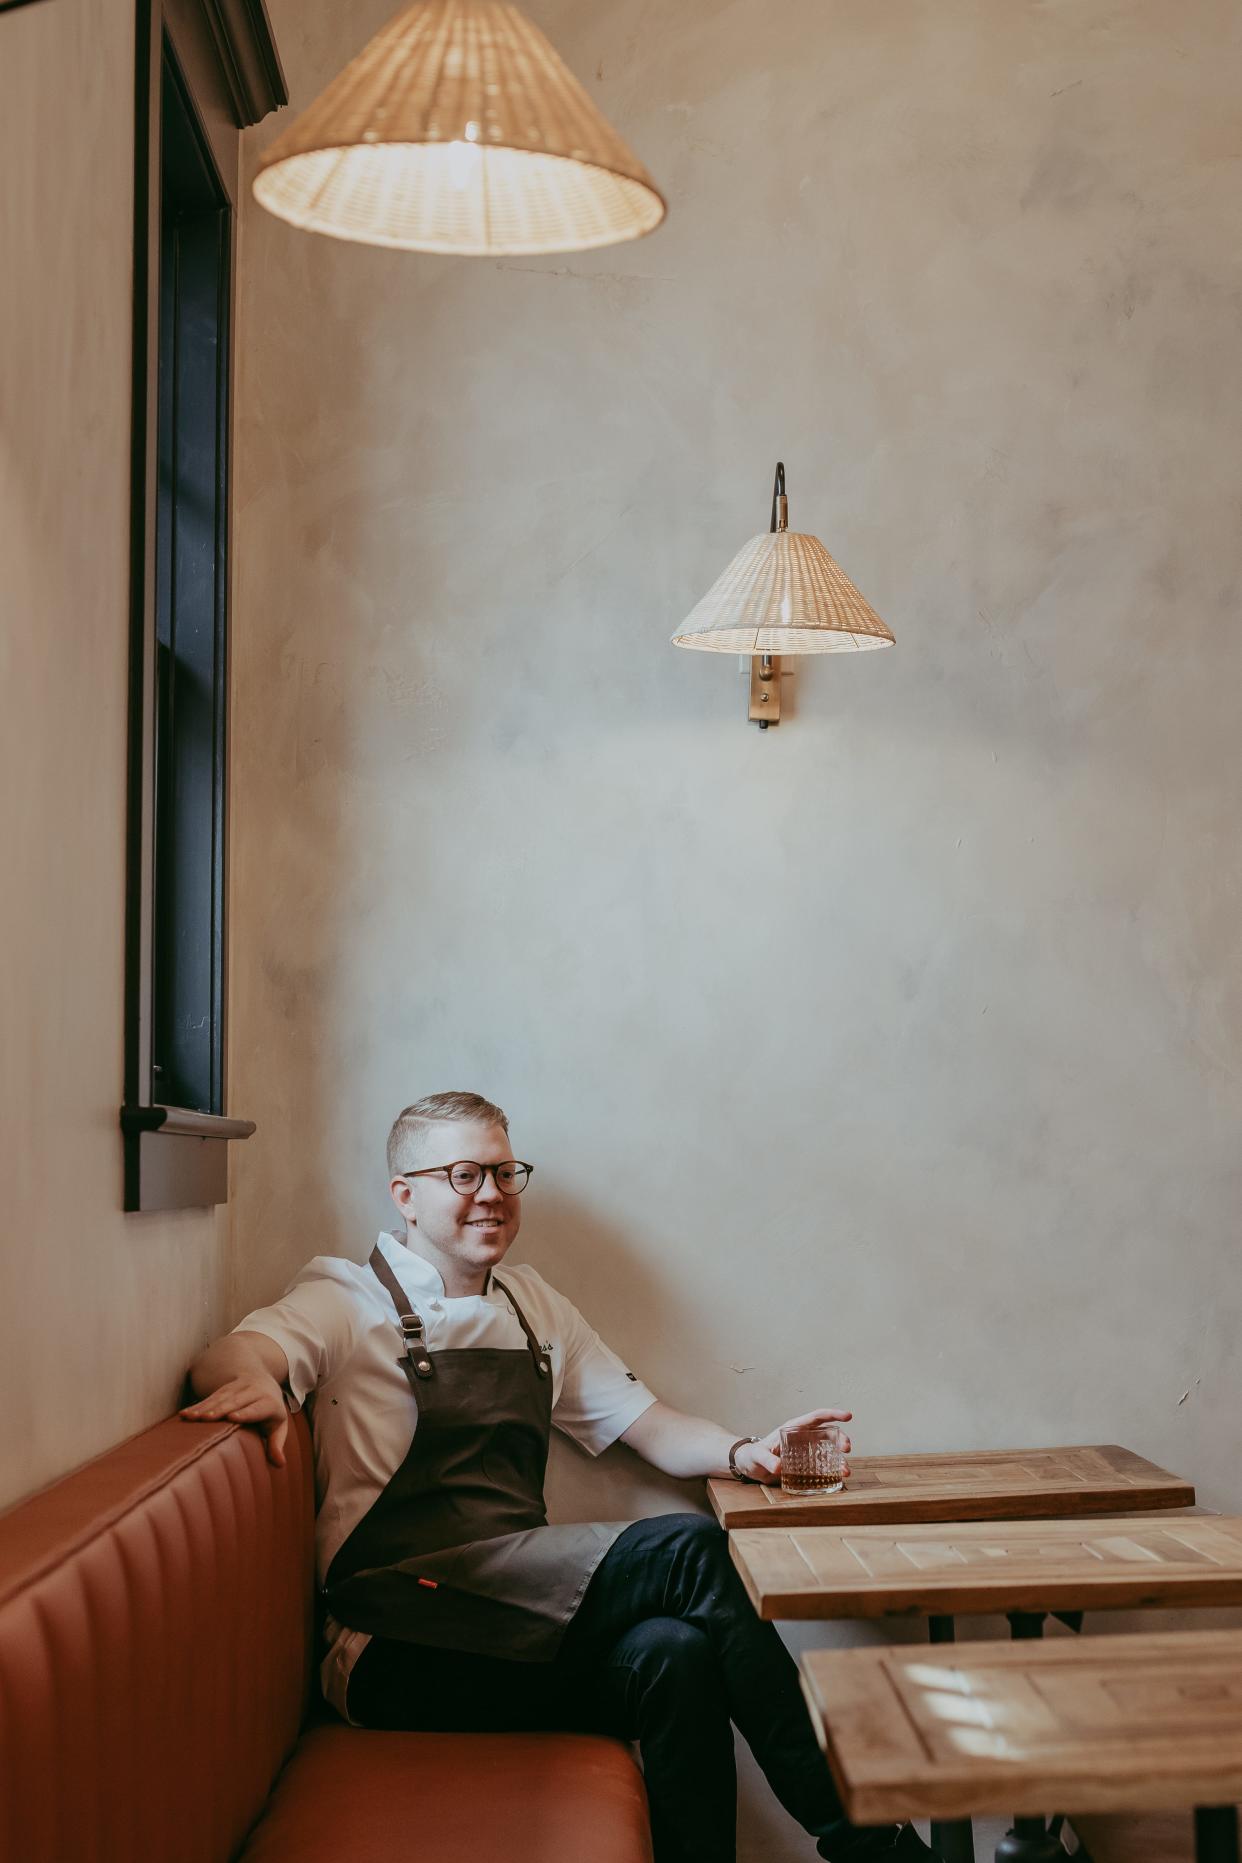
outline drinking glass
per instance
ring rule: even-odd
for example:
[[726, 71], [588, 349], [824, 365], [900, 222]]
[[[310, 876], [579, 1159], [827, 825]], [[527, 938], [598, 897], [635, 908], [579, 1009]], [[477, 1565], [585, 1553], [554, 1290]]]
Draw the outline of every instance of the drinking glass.
[[783, 1493], [793, 1495], [830, 1495], [844, 1487], [846, 1456], [844, 1431], [835, 1423], [781, 1429], [781, 1488]]

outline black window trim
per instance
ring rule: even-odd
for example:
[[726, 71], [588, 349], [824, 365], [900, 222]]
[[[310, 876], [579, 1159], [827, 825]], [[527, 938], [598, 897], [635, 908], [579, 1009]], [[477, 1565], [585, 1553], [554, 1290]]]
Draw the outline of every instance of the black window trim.
[[[152, 946], [154, 829], [156, 437], [160, 256], [160, 96], [166, 43], [232, 213], [229, 296], [232, 301], [240, 130], [287, 102], [287, 91], [263, 0], [138, 0], [135, 107], [134, 299], [131, 501], [130, 747], [128, 784], [124, 1098], [120, 1118], [124, 1144], [124, 1210], [129, 1211], [209, 1206], [227, 1201], [227, 1141], [250, 1137], [254, 1122], [158, 1104], [152, 1093]], [[224, 690], [219, 693], [218, 737], [223, 749], [217, 778], [219, 822], [227, 820]], [[223, 999], [212, 1012], [220, 1017], [220, 1046], [227, 1067]], [[221, 939], [221, 966], [226, 965], [226, 930]], [[219, 1103], [227, 1104], [226, 1070]]]

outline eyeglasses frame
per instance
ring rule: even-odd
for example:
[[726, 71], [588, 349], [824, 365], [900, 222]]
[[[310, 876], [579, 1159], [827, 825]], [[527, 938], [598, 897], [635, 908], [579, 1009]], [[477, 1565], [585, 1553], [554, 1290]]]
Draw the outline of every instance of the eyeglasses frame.
[[[497, 1191], [503, 1196], [521, 1196], [528, 1186], [534, 1166], [516, 1159], [507, 1159], [491, 1166], [474, 1160], [460, 1159], [438, 1167], [428, 1167], [415, 1171], [408, 1171], [397, 1174], [404, 1179], [435, 1175], [443, 1177], [459, 1197], [475, 1196], [489, 1175]], [[461, 1165], [469, 1165], [481, 1174], [479, 1182], [471, 1191], [459, 1191], [452, 1185], [451, 1172]], [[497, 1173], [500, 1169], [518, 1164], [526, 1171], [526, 1179], [518, 1190], [507, 1190], [498, 1183]]]

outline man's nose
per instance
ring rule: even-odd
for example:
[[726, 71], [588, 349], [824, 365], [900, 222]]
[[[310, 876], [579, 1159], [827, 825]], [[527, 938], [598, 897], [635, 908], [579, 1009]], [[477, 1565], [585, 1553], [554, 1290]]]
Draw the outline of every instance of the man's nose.
[[484, 1173], [482, 1182], [475, 1193], [475, 1200], [491, 1202], [502, 1198], [503, 1194], [496, 1182], [494, 1173]]

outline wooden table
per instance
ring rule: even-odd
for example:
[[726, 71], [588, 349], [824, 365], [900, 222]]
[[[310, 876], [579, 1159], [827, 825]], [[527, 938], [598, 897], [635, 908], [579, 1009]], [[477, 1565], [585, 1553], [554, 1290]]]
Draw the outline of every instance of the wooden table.
[[1201, 1863], [1237, 1863], [1236, 1801], [1242, 1796], [1242, 1631], [1149, 1634], [1025, 1644], [983, 1643], [932, 1651], [905, 1647], [811, 1652], [802, 1658], [803, 1682], [811, 1713], [850, 1818], [867, 1824], [919, 1816], [945, 1819], [1017, 1811], [1016, 1833], [997, 1850], [1013, 1863], [1046, 1856], [1045, 1813], [1196, 1809], [1196, 1853]]
[[785, 1497], [779, 1488], [715, 1478], [707, 1482], [709, 1500], [721, 1525], [728, 1530], [766, 1526], [1061, 1517], [1123, 1513], [1194, 1504], [1194, 1486], [1120, 1446], [1108, 1445], [900, 1456], [851, 1457], [851, 1474], [844, 1489], [827, 1497]]
[[[1006, 1612], [1015, 1638], [1039, 1637], [1048, 1611], [1077, 1614], [1086, 1609], [1170, 1605], [1230, 1605], [1242, 1602], [1242, 1519], [1164, 1514], [1005, 1522], [923, 1523], [895, 1526], [761, 1528], [736, 1530], [729, 1535], [730, 1550], [759, 1616], [771, 1619], [871, 1618], [915, 1611], [929, 1616], [932, 1644], [939, 1650], [954, 1642], [954, 1615], [969, 1612]], [[936, 1826], [932, 1838], [951, 1863], [969, 1863], [974, 1851], [968, 1827]]]
[[730, 1550], [759, 1616], [766, 1619], [872, 1618], [914, 1612], [930, 1616], [988, 1612], [1021, 1613], [1155, 1606], [1230, 1606], [1242, 1604], [1242, 1517], [1192, 1515], [1167, 1518], [1149, 1515], [1087, 1520], [1055, 1520], [850, 1528], [743, 1529], [730, 1534]]

